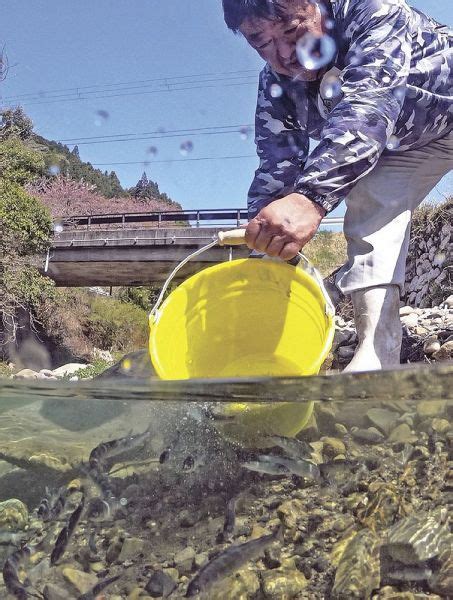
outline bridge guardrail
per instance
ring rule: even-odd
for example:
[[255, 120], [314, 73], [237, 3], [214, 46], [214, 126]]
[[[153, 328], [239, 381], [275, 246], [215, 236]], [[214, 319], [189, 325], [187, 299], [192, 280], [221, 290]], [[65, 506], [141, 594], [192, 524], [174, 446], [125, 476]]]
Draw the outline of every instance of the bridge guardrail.
[[[212, 227], [216, 225], [226, 225], [225, 220], [237, 226], [247, 223], [248, 213], [247, 209], [230, 208], [228, 209], [208, 209], [173, 211], [162, 211], [89, 215], [77, 215], [63, 218], [58, 220], [58, 224], [63, 230], [84, 227], [88, 230], [92, 227], [104, 225], [114, 225], [124, 228], [132, 224], [147, 224], [154, 225], [158, 228], [164, 228], [170, 223], [178, 223], [184, 226], [197, 228], [202, 227]], [[326, 217], [321, 224], [343, 224], [343, 217]]]

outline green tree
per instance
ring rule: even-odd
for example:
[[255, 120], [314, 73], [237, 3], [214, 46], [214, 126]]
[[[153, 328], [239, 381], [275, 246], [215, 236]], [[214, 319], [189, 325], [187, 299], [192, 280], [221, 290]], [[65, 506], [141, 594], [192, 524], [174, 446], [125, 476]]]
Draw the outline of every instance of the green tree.
[[44, 163], [40, 154], [25, 146], [19, 138], [11, 137], [0, 143], [0, 327], [1, 341], [3, 345], [15, 340], [17, 329], [17, 315], [20, 308], [29, 314], [31, 324], [34, 320], [34, 306], [51, 292], [53, 285], [49, 279], [41, 276], [38, 270], [39, 260], [38, 255], [48, 249], [52, 226], [50, 216], [46, 208], [36, 199], [28, 194], [20, 185], [32, 180], [42, 171]]
[[12, 137], [0, 142], [0, 178], [5, 181], [9, 181], [18, 184], [22, 185], [43, 174], [45, 166], [43, 156], [38, 152], [28, 147], [17, 138]]
[[33, 122], [25, 113], [21, 107], [17, 107], [13, 109], [9, 108], [1, 110], [0, 114], [1, 118], [0, 129], [0, 140], [4, 140], [13, 137], [23, 140], [29, 139], [33, 132]]

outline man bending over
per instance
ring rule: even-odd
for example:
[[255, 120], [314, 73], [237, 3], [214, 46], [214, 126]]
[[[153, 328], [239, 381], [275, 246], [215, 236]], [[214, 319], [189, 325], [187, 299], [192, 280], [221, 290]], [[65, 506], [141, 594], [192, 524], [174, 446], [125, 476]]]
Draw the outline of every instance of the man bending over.
[[[399, 364], [402, 333], [399, 315], [399, 297], [404, 285], [411, 216], [414, 210], [453, 165], [453, 31], [409, 6], [405, 0], [222, 0], [226, 25], [235, 32], [240, 32], [266, 62], [260, 76], [256, 116], [256, 145], [260, 161], [248, 197], [249, 217], [246, 238], [249, 248], [289, 261], [314, 236], [323, 217], [345, 200], [346, 204], [344, 231], [348, 246], [348, 261], [337, 274], [336, 284], [344, 294], [351, 295], [359, 341], [355, 355], [347, 370], [356, 371], [389, 368]], [[309, 152], [309, 138], [320, 142]]]

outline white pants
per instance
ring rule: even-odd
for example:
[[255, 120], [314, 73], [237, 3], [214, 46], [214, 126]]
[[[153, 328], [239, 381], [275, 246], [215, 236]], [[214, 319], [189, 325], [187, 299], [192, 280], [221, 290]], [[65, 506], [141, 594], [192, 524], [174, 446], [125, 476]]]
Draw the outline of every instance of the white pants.
[[411, 217], [416, 208], [446, 173], [453, 169], [453, 132], [451, 134], [422, 148], [398, 153], [387, 153], [382, 156], [373, 171], [358, 182], [346, 199], [346, 210], [344, 224], [344, 233], [347, 240], [348, 252], [348, 261], [336, 274], [336, 284], [345, 295], [359, 289], [392, 284], [399, 285], [402, 293], [405, 281], [405, 266], [409, 243]]

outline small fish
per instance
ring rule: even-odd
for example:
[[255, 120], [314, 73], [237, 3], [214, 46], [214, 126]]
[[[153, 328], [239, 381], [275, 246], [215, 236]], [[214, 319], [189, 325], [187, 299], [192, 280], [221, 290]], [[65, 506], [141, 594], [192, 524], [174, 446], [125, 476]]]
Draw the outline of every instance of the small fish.
[[80, 502], [80, 503], [70, 516], [67, 525], [63, 527], [58, 536], [51, 554], [50, 561], [51, 566], [54, 566], [64, 553], [81, 516], [84, 507], [85, 499], [83, 495]]
[[232, 497], [228, 502], [226, 507], [225, 518], [223, 529], [223, 538], [225, 541], [229, 539], [234, 532], [236, 516], [235, 512], [236, 506], [236, 498]]
[[167, 448], [160, 454], [159, 459], [159, 463], [162, 464], [163, 464], [169, 460], [171, 453], [170, 448]]
[[0, 530], [0, 545], [6, 545], [6, 546], [10, 545], [17, 546], [21, 544], [26, 539], [30, 532], [12, 532], [8, 530]]
[[91, 451], [89, 458], [89, 464], [92, 469], [101, 468], [106, 460], [114, 456], [116, 456], [141, 445], [150, 435], [150, 427], [142, 433], [134, 435], [128, 435], [124, 437], [101, 443]]
[[121, 504], [121, 502], [115, 498], [111, 497], [106, 499], [99, 497], [92, 497], [87, 504], [86, 517], [89, 521], [100, 522], [110, 520], [114, 518], [116, 512], [124, 508]]
[[215, 583], [239, 569], [245, 563], [257, 557], [271, 544], [282, 535], [282, 528], [280, 527], [271, 534], [260, 537], [260, 538], [251, 540], [239, 545], [235, 545], [231, 546], [221, 553], [200, 569], [196, 576], [191, 580], [187, 588], [186, 597], [192, 597], [201, 592], [204, 592]]
[[97, 555], [98, 549], [97, 551], [96, 542], [96, 535], [94, 531], [91, 531], [88, 538], [88, 547], [91, 553], [95, 555]]
[[120, 578], [120, 575], [117, 575], [110, 578], [104, 580], [98, 583], [90, 590], [82, 595], [78, 596], [77, 600], [96, 600], [96, 598], [100, 592]]
[[37, 509], [37, 516], [44, 522], [52, 521], [57, 518], [64, 508], [69, 491], [63, 487], [53, 491], [50, 491], [46, 486], [46, 494]]
[[190, 455], [186, 457], [183, 463], [183, 470], [188, 471], [192, 470], [194, 468], [195, 464], [195, 460], [193, 456], [191, 455]]
[[24, 546], [9, 556], [6, 560], [3, 567], [3, 577], [4, 583], [9, 593], [14, 596], [19, 600], [27, 600], [29, 593], [20, 580], [18, 572], [20, 566], [24, 560], [28, 559], [31, 554], [31, 548], [28, 546]]
[[262, 474], [265, 474], [275, 476], [287, 476], [291, 475], [291, 474], [287, 467], [280, 463], [270, 464], [272, 463], [265, 463], [258, 460], [256, 461], [241, 462], [241, 466], [246, 469], [252, 471]]
[[269, 441], [273, 443], [276, 446], [284, 450], [285, 453], [290, 457], [296, 459], [304, 458], [309, 458], [313, 452], [313, 448], [307, 443], [298, 439], [275, 435], [273, 436], [269, 436]]
[[242, 462], [242, 466], [250, 470], [271, 475], [296, 475], [304, 478], [317, 480], [321, 478], [318, 466], [314, 463], [305, 459], [295, 459], [269, 455], [259, 455], [256, 461]]

